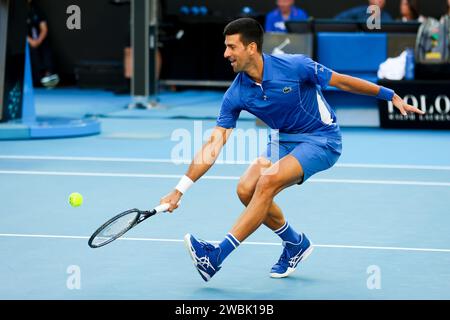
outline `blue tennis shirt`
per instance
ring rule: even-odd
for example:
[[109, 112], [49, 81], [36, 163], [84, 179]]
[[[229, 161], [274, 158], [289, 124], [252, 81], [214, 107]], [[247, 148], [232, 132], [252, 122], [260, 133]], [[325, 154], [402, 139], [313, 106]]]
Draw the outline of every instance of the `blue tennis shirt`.
[[301, 133], [325, 136], [338, 134], [339, 128], [336, 122], [336, 117], [335, 113], [326, 101], [322, 94], [322, 89], [327, 87], [331, 77], [332, 71], [304, 55], [292, 55], [288, 54], [275, 56], [263, 54], [264, 67], [262, 84], [258, 84], [244, 72], [240, 72], [224, 95], [221, 109], [217, 121], [217, 126], [225, 128], [234, 128], [241, 111], [245, 110], [264, 121], [270, 128], [278, 130], [282, 133]]

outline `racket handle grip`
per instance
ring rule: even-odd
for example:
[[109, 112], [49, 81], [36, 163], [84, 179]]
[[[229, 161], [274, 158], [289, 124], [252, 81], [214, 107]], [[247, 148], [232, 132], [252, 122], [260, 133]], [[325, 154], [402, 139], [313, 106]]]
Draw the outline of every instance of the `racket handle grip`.
[[[164, 212], [167, 211], [170, 206], [170, 204], [169, 203], [165, 203], [163, 204], [162, 204], [154, 208], [155, 211], [156, 209], [156, 213]], [[178, 202], [178, 206], [180, 203], [181, 202]]]
[[167, 209], [171, 206], [170, 205], [169, 203], [165, 203], [160, 205], [159, 205], [154, 208], [154, 211], [155, 209], [157, 213], [163, 212], [168, 210]]

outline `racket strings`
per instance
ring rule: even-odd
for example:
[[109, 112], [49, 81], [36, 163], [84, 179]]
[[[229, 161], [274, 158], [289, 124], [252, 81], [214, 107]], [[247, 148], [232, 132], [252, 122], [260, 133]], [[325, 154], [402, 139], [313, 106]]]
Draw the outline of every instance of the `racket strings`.
[[105, 242], [109, 241], [111, 239], [116, 237], [121, 234], [125, 231], [132, 227], [136, 220], [138, 213], [132, 212], [119, 218], [113, 221], [102, 229], [93, 240], [93, 245], [100, 245]]

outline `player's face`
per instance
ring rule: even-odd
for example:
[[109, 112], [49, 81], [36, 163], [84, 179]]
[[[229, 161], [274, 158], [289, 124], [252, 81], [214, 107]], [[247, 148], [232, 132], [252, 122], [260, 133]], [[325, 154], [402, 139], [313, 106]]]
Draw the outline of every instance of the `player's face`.
[[224, 54], [224, 58], [230, 61], [232, 67], [234, 72], [237, 73], [243, 71], [245, 71], [250, 61], [250, 51], [249, 46], [245, 46], [242, 42], [238, 33], [233, 35], [227, 35], [225, 38], [225, 44], [226, 48]]

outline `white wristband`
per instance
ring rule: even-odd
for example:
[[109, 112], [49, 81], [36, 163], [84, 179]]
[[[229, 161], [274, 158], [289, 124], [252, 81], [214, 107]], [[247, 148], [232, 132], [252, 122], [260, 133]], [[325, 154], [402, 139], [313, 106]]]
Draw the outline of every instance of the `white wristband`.
[[190, 178], [185, 175], [180, 179], [180, 180], [176, 187], [174, 188], [183, 194], [185, 194], [185, 193], [194, 183]]

